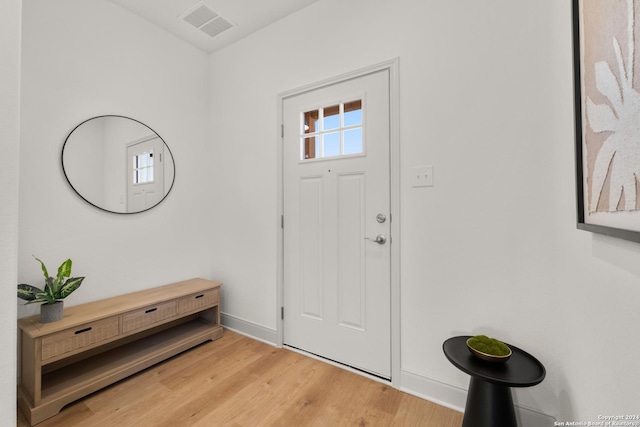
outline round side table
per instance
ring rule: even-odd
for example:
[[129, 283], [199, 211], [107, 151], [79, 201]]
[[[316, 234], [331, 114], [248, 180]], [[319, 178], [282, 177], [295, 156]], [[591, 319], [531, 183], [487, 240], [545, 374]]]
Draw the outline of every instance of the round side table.
[[472, 336], [458, 336], [446, 340], [443, 344], [443, 351], [448, 360], [459, 369], [471, 376], [462, 427], [517, 427], [515, 412], [511, 392], [511, 387], [528, 387], [541, 383], [546, 373], [544, 366], [534, 357], [528, 353], [514, 346], [507, 344], [512, 349], [512, 356], [505, 362], [488, 362], [480, 359], [472, 354], [465, 343]]

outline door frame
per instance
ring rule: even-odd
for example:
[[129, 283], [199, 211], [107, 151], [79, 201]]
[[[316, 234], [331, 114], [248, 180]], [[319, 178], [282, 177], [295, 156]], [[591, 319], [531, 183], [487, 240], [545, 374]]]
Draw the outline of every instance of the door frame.
[[282, 316], [282, 310], [284, 303], [284, 230], [282, 221], [284, 208], [283, 116], [284, 103], [287, 99], [304, 93], [378, 72], [388, 70], [389, 74], [389, 121], [390, 167], [391, 235], [392, 239], [391, 250], [391, 278], [390, 289], [391, 299], [390, 304], [391, 320], [391, 384], [398, 387], [400, 383], [400, 341], [401, 333], [400, 324], [401, 320], [400, 309], [401, 305], [400, 296], [400, 246], [400, 144], [399, 121], [399, 57], [390, 60], [334, 77], [323, 80], [278, 94], [277, 99], [277, 207], [276, 224], [278, 237], [277, 242], [277, 290], [276, 323], [277, 345], [282, 347], [284, 343], [284, 328]]

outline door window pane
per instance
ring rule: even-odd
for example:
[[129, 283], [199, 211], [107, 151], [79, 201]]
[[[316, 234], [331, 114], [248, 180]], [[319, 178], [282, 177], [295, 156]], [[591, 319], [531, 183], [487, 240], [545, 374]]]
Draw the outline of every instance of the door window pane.
[[361, 100], [357, 100], [344, 105], [344, 126], [347, 127], [351, 126], [362, 125], [362, 104]]
[[362, 139], [362, 128], [354, 128], [356, 129], [344, 130], [344, 154], [358, 154], [363, 152]]
[[313, 133], [319, 131], [318, 126], [319, 110], [315, 110], [304, 113], [303, 120], [303, 133], [308, 134]]
[[338, 156], [341, 154], [340, 145], [340, 132], [333, 133], [329, 133], [324, 135], [324, 140], [323, 149], [324, 147], [323, 157], [329, 157]]
[[325, 131], [337, 129], [340, 127], [340, 105], [337, 105], [325, 108], [324, 109], [324, 123], [323, 121], [324, 126], [323, 130]]
[[304, 138], [303, 155], [305, 159], [312, 159], [316, 158], [316, 155], [319, 151], [319, 136], [308, 137]]

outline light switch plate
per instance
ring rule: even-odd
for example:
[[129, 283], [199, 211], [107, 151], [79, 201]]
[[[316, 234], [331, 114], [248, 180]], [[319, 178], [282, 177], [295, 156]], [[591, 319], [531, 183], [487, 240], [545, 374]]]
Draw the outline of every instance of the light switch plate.
[[412, 187], [430, 187], [434, 185], [433, 180], [433, 166], [421, 166], [412, 168]]

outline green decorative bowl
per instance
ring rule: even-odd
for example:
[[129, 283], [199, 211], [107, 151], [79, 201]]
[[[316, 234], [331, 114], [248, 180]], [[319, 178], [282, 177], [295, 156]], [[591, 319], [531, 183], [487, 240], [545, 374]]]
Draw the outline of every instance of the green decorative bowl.
[[512, 353], [511, 349], [507, 345], [496, 340], [491, 338], [490, 339], [498, 342], [503, 345], [508, 349], [508, 353], [501, 355], [492, 354], [478, 350], [479, 349], [474, 348], [470, 342], [473, 343], [473, 339], [477, 337], [471, 337], [466, 342], [467, 346], [472, 354], [480, 359], [485, 361], [492, 362], [502, 363], [507, 361], [511, 357]]

